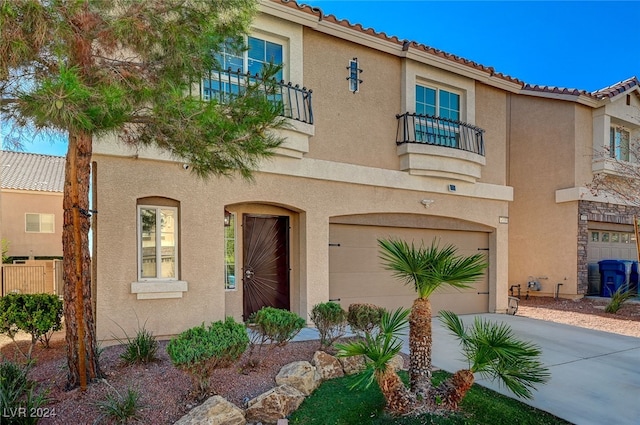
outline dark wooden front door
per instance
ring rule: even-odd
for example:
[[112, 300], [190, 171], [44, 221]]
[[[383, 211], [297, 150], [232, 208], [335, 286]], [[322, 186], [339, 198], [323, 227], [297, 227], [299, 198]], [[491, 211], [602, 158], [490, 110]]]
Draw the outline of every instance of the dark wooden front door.
[[289, 252], [289, 216], [268, 216], [243, 214], [243, 225], [243, 315], [246, 320], [253, 313], [266, 306], [285, 309], [290, 309]]

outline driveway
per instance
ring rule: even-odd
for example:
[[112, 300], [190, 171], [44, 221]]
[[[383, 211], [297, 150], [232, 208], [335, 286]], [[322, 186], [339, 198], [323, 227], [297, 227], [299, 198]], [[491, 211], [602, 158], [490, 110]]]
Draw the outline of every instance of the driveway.
[[[542, 348], [543, 354], [542, 360], [551, 372], [551, 380], [534, 392], [534, 399], [521, 401], [578, 425], [600, 425], [604, 424], [631, 425], [640, 425], [640, 339], [517, 316], [490, 314], [478, 315], [489, 320], [507, 322], [520, 338], [534, 342]], [[466, 367], [459, 345], [438, 320], [434, 318], [432, 363], [434, 367], [453, 372]], [[509, 396], [515, 396], [496, 382], [478, 379], [477, 383]], [[473, 322], [474, 315], [461, 316], [466, 325]], [[402, 351], [408, 353], [407, 341]]]

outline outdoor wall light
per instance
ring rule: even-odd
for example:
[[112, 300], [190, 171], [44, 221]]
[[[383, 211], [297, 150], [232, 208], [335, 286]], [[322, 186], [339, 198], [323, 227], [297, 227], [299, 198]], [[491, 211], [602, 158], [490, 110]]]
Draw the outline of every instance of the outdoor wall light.
[[225, 207], [224, 212], [224, 225], [225, 227], [229, 227], [231, 224], [231, 214]]

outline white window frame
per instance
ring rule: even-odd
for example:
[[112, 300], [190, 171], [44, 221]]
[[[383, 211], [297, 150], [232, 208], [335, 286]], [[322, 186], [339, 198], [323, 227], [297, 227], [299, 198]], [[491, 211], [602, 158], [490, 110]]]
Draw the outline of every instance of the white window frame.
[[[460, 91], [455, 90], [448, 87], [441, 87], [436, 85], [423, 83], [419, 81], [415, 83], [414, 92], [418, 86], [429, 89], [435, 91], [435, 112], [434, 116], [444, 118], [451, 119], [447, 117], [442, 117], [440, 114], [441, 105], [440, 104], [440, 92], [442, 91], [453, 94], [458, 96], [458, 118], [454, 121], [462, 121], [462, 117], [463, 95]], [[414, 98], [414, 107], [417, 112], [417, 108], [418, 100]]]
[[[621, 161], [629, 162], [631, 157], [630, 151], [631, 147], [631, 131], [624, 127], [619, 125], [611, 125], [610, 129], [609, 152], [610, 157], [616, 160]], [[626, 133], [626, 146], [622, 146], [622, 138]]]
[[[139, 282], [160, 281], [177, 281], [179, 274], [179, 223], [178, 208], [174, 207], [157, 205], [137, 205], [137, 251], [138, 256], [137, 267], [137, 278]], [[173, 277], [142, 277], [142, 260], [142, 223], [140, 218], [142, 209], [156, 209], [156, 217], [158, 217], [160, 210], [173, 210], [175, 219], [174, 228], [174, 240], [175, 272]], [[161, 226], [156, 226], [155, 243], [156, 241], [156, 276], [161, 276], [162, 258], [162, 236], [159, 230]]]
[[[28, 233], [49, 233], [47, 234], [55, 233], [55, 214], [35, 213], [25, 213], [25, 232]], [[36, 231], [28, 229], [27, 222], [27, 217], [28, 215], [38, 216], [38, 230]], [[51, 217], [51, 230], [43, 230], [43, 217]]]
[[[281, 79], [286, 82], [289, 72], [287, 62], [287, 39], [268, 35], [260, 32], [256, 32], [244, 37], [244, 42], [248, 47], [249, 37], [279, 45], [282, 48]], [[242, 73], [247, 73], [249, 69], [249, 49], [248, 49], [241, 52], [242, 62]], [[229, 79], [224, 81], [225, 84], [238, 85], [243, 85], [239, 78], [232, 77]], [[204, 82], [201, 86], [201, 97], [205, 100], [210, 100], [210, 96], [205, 91], [205, 86]], [[226, 68], [223, 64], [219, 64], [225, 69], [220, 70], [219, 75], [217, 71], [211, 75], [216, 75], [216, 78], [221, 78], [221, 75], [229, 75], [224, 72]], [[232, 71], [236, 71], [236, 69], [232, 69]], [[206, 77], [203, 81], [208, 79]], [[231, 93], [233, 91], [229, 88]]]
[[234, 264], [233, 262], [235, 282], [233, 287], [228, 287], [227, 282], [228, 277], [227, 274], [227, 269], [228, 265], [226, 260], [227, 256], [227, 242], [226, 231], [225, 229], [224, 246], [224, 279], [225, 291], [231, 292], [233, 291], [237, 291], [238, 283], [238, 260], [237, 237], [238, 233], [237, 216], [236, 212], [230, 212], [229, 214], [231, 222], [233, 223], [233, 228], [234, 232], [233, 236], [234, 252]]

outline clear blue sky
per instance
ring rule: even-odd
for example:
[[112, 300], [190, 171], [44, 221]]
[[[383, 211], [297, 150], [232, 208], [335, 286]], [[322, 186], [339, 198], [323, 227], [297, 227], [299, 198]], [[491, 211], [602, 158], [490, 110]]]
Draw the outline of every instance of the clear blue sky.
[[[418, 42], [474, 61], [531, 84], [576, 88], [592, 91], [611, 85], [635, 75], [640, 77], [640, 25], [636, 19], [640, 14], [640, 2], [636, 1], [495, 1], [353, 0], [300, 0], [299, 3], [320, 7], [325, 14], [330, 14], [393, 36]], [[25, 151], [59, 155], [64, 155], [66, 151], [65, 143], [52, 143], [49, 137], [42, 137], [25, 143]]]

